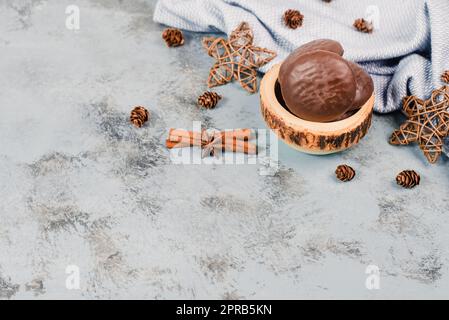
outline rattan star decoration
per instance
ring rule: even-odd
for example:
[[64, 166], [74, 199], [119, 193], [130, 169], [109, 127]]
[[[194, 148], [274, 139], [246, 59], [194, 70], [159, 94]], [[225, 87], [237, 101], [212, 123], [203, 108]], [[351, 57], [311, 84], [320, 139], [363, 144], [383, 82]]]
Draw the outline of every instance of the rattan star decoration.
[[421, 100], [414, 96], [408, 96], [403, 99], [403, 109], [408, 118], [405, 123], [401, 125], [399, 129], [394, 131], [390, 139], [390, 143], [396, 145], [407, 145], [413, 142], [417, 142], [426, 157], [430, 163], [435, 163], [441, 155], [444, 141], [442, 140], [449, 135], [449, 86], [444, 86], [433, 91], [429, 100]]
[[209, 88], [226, 84], [230, 82], [234, 79], [240, 82], [241, 86], [246, 90], [251, 93], [257, 92], [257, 69], [273, 60], [278, 55], [273, 51], [259, 47], [253, 46], [254, 36], [252, 31], [247, 22], [242, 22], [231, 34], [228, 40], [224, 38], [208, 37], [203, 38], [203, 46], [207, 51], [210, 56], [217, 60], [209, 72], [208, 83]]

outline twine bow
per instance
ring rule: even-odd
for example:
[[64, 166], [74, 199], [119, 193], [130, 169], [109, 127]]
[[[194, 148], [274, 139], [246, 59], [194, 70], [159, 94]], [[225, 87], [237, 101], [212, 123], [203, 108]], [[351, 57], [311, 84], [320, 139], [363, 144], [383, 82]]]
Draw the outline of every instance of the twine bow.
[[201, 140], [202, 158], [208, 157], [211, 156], [215, 156], [217, 159], [222, 151], [222, 136], [221, 132], [217, 132], [216, 130], [207, 131], [209, 130], [203, 130], [201, 136]]

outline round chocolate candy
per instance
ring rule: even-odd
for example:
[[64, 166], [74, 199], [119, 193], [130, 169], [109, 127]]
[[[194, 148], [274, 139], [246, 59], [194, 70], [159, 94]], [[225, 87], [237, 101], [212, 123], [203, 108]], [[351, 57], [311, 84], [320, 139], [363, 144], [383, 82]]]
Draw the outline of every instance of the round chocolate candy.
[[299, 47], [290, 54], [284, 61], [279, 74], [279, 78], [281, 78], [288, 75], [289, 71], [295, 66], [297, 58], [301, 55], [308, 52], [319, 50], [327, 51], [335, 53], [342, 56], [344, 52], [344, 50], [340, 43], [336, 41], [328, 39], [319, 39], [307, 43]]
[[337, 120], [352, 107], [356, 92], [356, 81], [352, 70], [347, 61], [337, 54], [332, 52], [320, 50], [315, 50], [298, 55], [292, 59], [290, 57], [282, 64], [279, 75], [279, 79], [282, 95], [289, 110], [295, 115], [305, 120], [319, 122], [328, 122]]
[[335, 53], [342, 56], [344, 52], [344, 50], [340, 43], [336, 41], [328, 39], [319, 39], [307, 43], [299, 47], [295, 50], [287, 57], [283, 63], [279, 74], [279, 78], [287, 77], [291, 69], [295, 67], [298, 56], [308, 52], [319, 50], [327, 51]]
[[369, 74], [357, 64], [348, 60], [348, 63], [352, 70], [356, 81], [356, 95], [352, 106], [350, 110], [356, 110], [363, 106], [368, 100], [372, 95], [374, 90], [374, 86], [373, 81]]
[[327, 51], [335, 53], [341, 56], [343, 56], [344, 52], [344, 50], [340, 43], [334, 40], [326, 39], [319, 39], [307, 43], [299, 47], [294, 51], [292, 53], [290, 56], [293, 56], [312, 51], [319, 50]]

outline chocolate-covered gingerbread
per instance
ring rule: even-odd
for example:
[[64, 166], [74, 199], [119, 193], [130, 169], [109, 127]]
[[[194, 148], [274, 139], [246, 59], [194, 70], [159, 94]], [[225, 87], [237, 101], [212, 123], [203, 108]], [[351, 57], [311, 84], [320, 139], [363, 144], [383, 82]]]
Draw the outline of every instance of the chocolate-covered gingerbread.
[[279, 76], [280, 91], [286, 106], [291, 113], [305, 120], [319, 122], [339, 121], [350, 115], [366, 103], [373, 93], [373, 83], [370, 76], [360, 67], [356, 64], [346, 60], [342, 57], [344, 50], [338, 42], [331, 40], [323, 39], [313, 41], [298, 48], [285, 60], [280, 69]]
[[356, 110], [361, 108], [372, 95], [374, 90], [374, 86], [373, 81], [369, 74], [362, 69], [359, 65], [353, 62], [347, 61], [352, 70], [356, 80], [356, 95], [352, 106], [349, 110]]
[[337, 54], [342, 57], [344, 53], [344, 49], [339, 42], [333, 40], [327, 39], [319, 39], [307, 43], [299, 47], [291, 53], [291, 56], [294, 56], [299, 55], [303, 53], [312, 51], [316, 50], [320, 50], [332, 52]]

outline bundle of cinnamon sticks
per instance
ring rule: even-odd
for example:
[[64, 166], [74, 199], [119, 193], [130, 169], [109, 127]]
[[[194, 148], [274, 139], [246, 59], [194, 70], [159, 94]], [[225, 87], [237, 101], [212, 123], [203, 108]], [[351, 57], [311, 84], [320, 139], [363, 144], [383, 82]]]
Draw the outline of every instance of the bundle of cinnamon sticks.
[[208, 148], [221, 149], [221, 151], [239, 152], [247, 154], [257, 154], [257, 145], [248, 141], [254, 138], [254, 132], [250, 129], [238, 129], [230, 131], [207, 131], [203, 130], [202, 132], [191, 131], [179, 129], [170, 129], [168, 138], [166, 141], [166, 145], [168, 149], [176, 148], [180, 148], [197, 146], [203, 149]]

